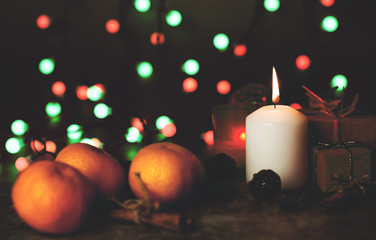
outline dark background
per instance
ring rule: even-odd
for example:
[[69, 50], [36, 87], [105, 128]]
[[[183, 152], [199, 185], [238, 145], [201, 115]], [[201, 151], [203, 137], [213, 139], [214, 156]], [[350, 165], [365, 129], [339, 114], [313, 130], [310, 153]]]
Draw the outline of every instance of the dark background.
[[[146, 13], [138, 13], [133, 6], [133, 1], [113, 0], [102, 1], [92, 0], [33, 0], [1, 0], [0, 5], [1, 52], [0, 79], [1, 137], [0, 144], [1, 162], [9, 158], [4, 146], [5, 141], [12, 136], [10, 125], [15, 119], [24, 119], [29, 125], [28, 137], [47, 137], [51, 139], [64, 139], [67, 126], [73, 123], [82, 124], [93, 137], [98, 137], [109, 146], [118, 146], [125, 142], [124, 137], [132, 116], [143, 116], [151, 125], [159, 115], [167, 115], [173, 119], [180, 134], [198, 135], [211, 129], [211, 106], [228, 102], [230, 94], [248, 83], [261, 83], [270, 88], [272, 66], [276, 66], [280, 87], [282, 104], [299, 103], [306, 107], [308, 100], [301, 86], [306, 85], [318, 94], [330, 91], [330, 80], [337, 74], [344, 74], [348, 78], [347, 100], [351, 101], [356, 92], [360, 95], [358, 109], [376, 115], [373, 84], [376, 79], [374, 71], [376, 62], [374, 2], [370, 0], [338, 0], [329, 8], [322, 6], [318, 0], [282, 0], [279, 10], [271, 14], [263, 8], [263, 1], [249, 0], [216, 1], [212, 0], [180, 0], [152, 1], [151, 9]], [[89, 85], [103, 83], [107, 90], [106, 97], [102, 101], [111, 106], [114, 114], [103, 120], [96, 119], [92, 114], [93, 102], [77, 100], [74, 89], [81, 84]], [[188, 76], [181, 71], [181, 64], [189, 58], [199, 60], [201, 70], [194, 77], [198, 82], [198, 89], [190, 94], [183, 93], [181, 83]], [[158, 13], [160, 2], [167, 9], [178, 9], [183, 17], [181, 25], [175, 28], [168, 26]], [[44, 110], [47, 103], [54, 99], [62, 104], [61, 123], [52, 129]], [[141, 61], [150, 61], [155, 69], [153, 75], [147, 82], [137, 76], [135, 65]], [[231, 42], [227, 51], [219, 52], [212, 44], [213, 37], [220, 32], [228, 34]], [[330, 33], [322, 31], [320, 27], [321, 21], [327, 15], [336, 16], [340, 24], [336, 32]], [[44, 75], [39, 72], [38, 65], [40, 60], [48, 57], [55, 58], [56, 67], [52, 74]], [[61, 80], [67, 85], [67, 91], [62, 99], [53, 95], [50, 89], [53, 82]], [[311, 59], [311, 66], [305, 71], [297, 70], [294, 59], [301, 54], [307, 54]], [[46, 30], [39, 29], [34, 22], [40, 14], [46, 14], [52, 18], [52, 25]], [[158, 29], [165, 33], [165, 44], [153, 47], [148, 37]], [[229, 95], [220, 95], [216, 90], [217, 81], [227, 79], [233, 87]], [[104, 26], [109, 19], [117, 19], [120, 23], [120, 32], [109, 35]], [[235, 57], [232, 52], [234, 43], [245, 43], [249, 49], [244, 57]]]

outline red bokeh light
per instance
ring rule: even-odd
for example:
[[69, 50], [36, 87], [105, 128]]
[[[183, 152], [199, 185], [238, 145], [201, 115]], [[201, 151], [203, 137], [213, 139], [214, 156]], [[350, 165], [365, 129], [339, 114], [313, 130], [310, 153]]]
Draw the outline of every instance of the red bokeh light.
[[161, 33], [155, 32], [151, 34], [150, 39], [151, 43], [154, 45], [159, 45], [157, 44], [162, 45], [164, 43], [165, 39], [165, 37], [163, 33]]
[[120, 25], [118, 21], [114, 19], [111, 19], [107, 21], [105, 27], [107, 31], [108, 32], [112, 34], [114, 34], [118, 32], [120, 28]]
[[15, 166], [18, 171], [22, 171], [26, 169], [30, 164], [26, 158], [24, 157], [19, 157], [15, 162]]
[[106, 93], [106, 89], [104, 85], [100, 83], [98, 83], [93, 86], [96, 86], [101, 89], [101, 91], [103, 94]]
[[197, 88], [198, 85], [196, 80], [193, 78], [188, 78], [183, 81], [183, 91], [187, 93], [189, 93], [194, 92]]
[[36, 21], [36, 25], [41, 29], [46, 29], [50, 26], [51, 22], [50, 18], [46, 15], [43, 14], [38, 17]]
[[244, 56], [247, 53], [247, 49], [246, 45], [242, 44], [237, 45], [235, 46], [233, 51], [235, 56], [240, 57]]
[[51, 89], [53, 93], [54, 94], [59, 97], [62, 97], [64, 94], [66, 90], [66, 87], [64, 83], [60, 81], [56, 81], [55, 84], [54, 82]]
[[161, 133], [167, 137], [171, 137], [175, 135], [177, 130], [175, 124], [171, 123], [170, 123], [166, 125], [161, 129]]
[[78, 99], [83, 100], [87, 100], [88, 98], [87, 90], [88, 92], [88, 86], [82, 85], [83, 86], [78, 86], [76, 90], [76, 95]]
[[224, 80], [222, 80], [217, 83], [217, 89], [218, 93], [223, 94], [221, 95], [225, 95], [229, 93], [231, 89], [231, 85], [228, 81]]
[[[35, 152], [39, 152], [43, 150], [44, 148], [44, 144], [38, 140], [34, 140], [30, 142], [31, 149]], [[46, 146], [46, 151], [53, 153], [55, 153], [57, 148], [55, 143], [53, 141], [49, 140], [45, 142]]]
[[141, 119], [137, 117], [134, 117], [131, 119], [131, 123], [132, 127], [136, 128], [141, 134], [144, 130], [144, 124], [141, 120]]
[[311, 63], [310, 58], [308, 56], [304, 55], [301, 55], [296, 58], [296, 67], [300, 70], [304, 70], [308, 69]]
[[335, 1], [336, 0], [320, 0], [321, 4], [326, 7], [329, 7], [333, 5]]
[[214, 145], [214, 134], [213, 130], [208, 130], [210, 131], [204, 132], [201, 136], [201, 137], [205, 142], [208, 145], [212, 145], [210, 146]]

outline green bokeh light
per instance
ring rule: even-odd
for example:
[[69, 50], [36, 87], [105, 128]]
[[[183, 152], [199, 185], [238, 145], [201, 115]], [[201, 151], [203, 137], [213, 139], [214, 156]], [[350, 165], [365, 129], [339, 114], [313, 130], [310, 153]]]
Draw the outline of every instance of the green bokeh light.
[[215, 47], [219, 50], [223, 51], [226, 50], [229, 44], [229, 39], [227, 35], [222, 33], [218, 33], [213, 39], [213, 43]]
[[179, 11], [175, 10], [173, 10], [169, 11], [166, 15], [166, 21], [169, 26], [175, 27], [179, 25], [180, 25], [181, 21], [182, 21], [182, 17]]
[[333, 16], [328, 16], [324, 18], [322, 22], [321, 27], [324, 31], [331, 32], [333, 32], [337, 30], [338, 26], [338, 19]]
[[71, 124], [67, 129], [67, 136], [69, 139], [70, 140], [75, 141], [79, 141], [81, 138], [83, 134], [83, 131], [81, 126], [77, 124]]
[[45, 110], [48, 116], [50, 117], [54, 117], [58, 116], [61, 112], [61, 105], [59, 103], [55, 102], [50, 102], [48, 103], [47, 104]]
[[23, 145], [24, 145], [22, 140], [17, 138], [10, 138], [6, 141], [5, 146], [6, 149], [9, 153], [14, 154], [18, 153], [21, 149]]
[[347, 87], [348, 82], [347, 78], [343, 75], [341, 74], [337, 74], [339, 75], [334, 76], [331, 82], [331, 87], [338, 87], [337, 91], [341, 91], [345, 88]]
[[18, 119], [19, 120], [15, 120], [11, 125], [11, 130], [14, 134], [19, 136], [25, 134], [28, 130], [28, 124], [22, 120]]
[[188, 60], [183, 64], [182, 69], [185, 73], [189, 75], [193, 75], [197, 74], [197, 71], [198, 73], [200, 67], [198, 61], [197, 61], [193, 59], [190, 59]]
[[274, 12], [278, 10], [280, 6], [280, 1], [278, 0], [264, 0], [264, 6], [266, 10], [270, 12]]
[[47, 58], [42, 60], [41, 60], [39, 64], [39, 69], [41, 73], [47, 75], [51, 74], [54, 70], [55, 66], [54, 60], [49, 58]]
[[98, 101], [103, 98], [104, 94], [101, 88], [95, 85], [88, 87], [87, 93], [88, 99], [95, 102], [96, 101]]
[[150, 0], [135, 0], [134, 2], [134, 6], [137, 11], [142, 12], [146, 12], [150, 9], [151, 5], [151, 4]]
[[167, 116], [161, 116], [156, 119], [156, 123], [155, 123], [158, 130], [160, 130], [166, 126], [167, 124], [172, 123], [173, 123], [172, 119], [171, 119]]
[[148, 62], [144, 61], [145, 62], [140, 62], [137, 66], [137, 73], [138, 73], [140, 77], [145, 78], [149, 78], [152, 74], [153, 73], [153, 69], [152, 65]]
[[133, 159], [141, 148], [143, 147], [143, 145], [139, 143], [134, 143], [130, 144], [127, 144], [124, 149], [125, 157], [126, 160], [128, 161], [132, 161]]
[[94, 114], [97, 118], [102, 119], [106, 118], [108, 116], [112, 113], [112, 109], [105, 104], [104, 103], [100, 103], [95, 106], [93, 112], [94, 110]]
[[134, 127], [129, 127], [126, 134], [125, 135], [126, 140], [131, 143], [140, 142], [141, 142], [143, 137], [140, 133], [138, 129]]

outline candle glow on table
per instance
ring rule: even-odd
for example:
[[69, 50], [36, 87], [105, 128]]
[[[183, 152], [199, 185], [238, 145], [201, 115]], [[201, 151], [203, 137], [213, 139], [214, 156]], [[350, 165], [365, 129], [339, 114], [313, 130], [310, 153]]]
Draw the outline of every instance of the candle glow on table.
[[277, 105], [279, 98], [278, 82], [275, 69], [273, 66], [273, 93], [272, 97], [274, 105], [265, 106], [259, 109], [247, 116], [245, 125], [246, 127], [246, 181], [248, 182], [252, 180], [254, 174], [264, 169], [270, 169], [277, 173], [280, 177], [282, 182], [282, 189], [291, 189], [300, 187], [305, 184], [307, 177], [307, 158], [308, 160], [307, 137], [308, 121], [305, 115], [289, 106], [283, 105]]

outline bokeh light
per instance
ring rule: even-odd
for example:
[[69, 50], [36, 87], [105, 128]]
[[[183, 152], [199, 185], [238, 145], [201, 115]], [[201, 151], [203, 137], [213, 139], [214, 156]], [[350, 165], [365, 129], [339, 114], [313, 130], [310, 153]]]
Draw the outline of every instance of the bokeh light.
[[39, 69], [41, 73], [47, 75], [51, 74], [54, 70], [55, 66], [54, 60], [50, 58], [44, 58], [46, 59], [42, 59], [39, 64]]
[[107, 93], [106, 92], [106, 89], [104, 85], [101, 83], [96, 83], [94, 86], [98, 87], [98, 89], [99, 87], [103, 94]]
[[150, 37], [150, 42], [154, 45], [159, 45], [157, 44], [162, 45], [164, 43], [165, 39], [165, 37], [163, 33], [155, 32], [153, 32]]
[[137, 117], [133, 117], [132, 119], [131, 117], [131, 123], [132, 127], [133, 127], [139, 130], [139, 131], [141, 134], [144, 130], [144, 124], [145, 122], [141, 120], [141, 119]]
[[120, 28], [120, 25], [118, 21], [114, 19], [111, 19], [106, 22], [105, 27], [106, 31], [111, 34], [114, 34], [118, 32]]
[[180, 12], [176, 10], [170, 10], [166, 15], [166, 21], [169, 26], [175, 27], [179, 25], [181, 25], [180, 24], [182, 20], [182, 16]]
[[97, 138], [85, 138], [79, 141], [82, 143], [85, 143], [96, 147], [102, 149], [103, 149], [103, 144], [104, 146], [103, 142], [102, 142]]
[[175, 125], [176, 124], [170, 123], [167, 124], [160, 130], [162, 134], [166, 136], [167, 137], [171, 137], [175, 135], [177, 131], [177, 129]]
[[333, 32], [337, 30], [338, 26], [338, 21], [336, 17], [332, 16], [327, 16], [322, 20], [321, 27], [324, 31], [331, 32]]
[[205, 142], [206, 144], [212, 146], [210, 145], [214, 145], [214, 134], [213, 130], [209, 130], [207, 131], [202, 134], [201, 133], [201, 137]]
[[53, 93], [54, 94], [59, 97], [63, 97], [65, 93], [66, 89], [66, 85], [61, 81], [57, 81], [53, 83], [51, 89]]
[[50, 140], [45, 141], [44, 145], [41, 141], [35, 139], [30, 142], [30, 146], [34, 153], [35, 152], [39, 152], [43, 150], [45, 146], [47, 152], [55, 153], [57, 148], [56, 143]]
[[338, 87], [337, 91], [342, 91], [343, 89], [347, 87], [348, 82], [347, 78], [343, 75], [341, 74], [337, 74], [339, 75], [335, 75], [332, 79], [331, 83], [331, 87]]
[[172, 119], [167, 116], [163, 115], [161, 116], [159, 116], [156, 120], [155, 124], [157, 129], [160, 130], [164, 128], [167, 124], [172, 123], [173, 123]]
[[134, 2], [134, 6], [136, 10], [143, 13], [148, 11], [150, 9], [151, 5], [151, 4], [150, 0], [135, 0]]
[[93, 111], [95, 116], [100, 119], [103, 119], [110, 115], [111, 115], [112, 111], [113, 110], [104, 103], [99, 103], [94, 107]]
[[138, 152], [144, 145], [143, 145], [139, 143], [134, 143], [130, 144], [126, 144], [124, 148], [124, 152], [125, 156], [124, 156], [127, 161], [132, 161], [134, 157], [135, 157]]
[[20, 119], [13, 121], [13, 123], [11, 125], [11, 130], [13, 133], [14, 134], [20, 136], [24, 134], [28, 131], [28, 124], [24, 121]]
[[82, 85], [80, 87], [79, 85], [76, 89], [76, 95], [78, 99], [83, 100], [87, 100], [88, 98], [88, 86]]
[[45, 110], [48, 116], [50, 117], [54, 117], [58, 116], [61, 112], [61, 105], [57, 102], [51, 102], [47, 103]]
[[194, 75], [198, 73], [200, 67], [198, 61], [194, 59], [189, 59], [183, 64], [182, 69], [186, 74], [190, 75]]
[[198, 86], [198, 85], [197, 81], [193, 78], [187, 78], [183, 81], [182, 88], [183, 86], [183, 91], [186, 93], [191, 93], [195, 91], [196, 91], [196, 90]]
[[137, 72], [140, 77], [144, 78], [148, 78], [152, 75], [153, 71], [153, 66], [148, 62], [144, 61], [137, 64]]
[[223, 33], [220, 33], [216, 35], [215, 36], [213, 39], [213, 43], [216, 48], [221, 51], [222, 51], [226, 50], [229, 44], [229, 39], [227, 35]]
[[141, 142], [143, 137], [142, 136], [142, 135], [137, 128], [131, 127], [130, 126], [127, 130], [127, 133], [125, 135], [126, 140], [131, 143], [140, 142]]
[[96, 85], [92, 85], [94, 86], [90, 86], [87, 90], [87, 96], [89, 100], [94, 101], [92, 102], [98, 101], [104, 97], [104, 93], [100, 87]]
[[270, 12], [274, 12], [278, 10], [280, 6], [280, 1], [278, 0], [264, 0], [264, 6], [266, 10]]
[[244, 44], [237, 44], [239, 45], [235, 45], [233, 52], [235, 56], [239, 57], [243, 57], [247, 52], [247, 46]]
[[39, 27], [41, 29], [46, 29], [50, 26], [51, 22], [50, 17], [44, 14], [41, 15], [37, 18], [36, 23], [37, 27]]
[[217, 90], [219, 94], [224, 95], [228, 94], [231, 90], [231, 84], [226, 80], [222, 80], [217, 83]]
[[335, 0], [320, 0], [320, 2], [323, 6], [327, 7], [331, 7], [335, 2]]
[[23, 141], [21, 139], [15, 138], [10, 138], [6, 141], [5, 146], [6, 150], [10, 153], [13, 154], [15, 154], [19, 152], [23, 146]]
[[83, 131], [82, 126], [81, 126], [77, 124], [72, 124], [68, 126], [67, 131], [67, 136], [70, 141], [79, 141], [81, 138], [83, 134]]
[[296, 67], [300, 70], [304, 70], [308, 69], [311, 63], [310, 58], [306, 55], [301, 55], [296, 58]]
[[23, 171], [29, 167], [31, 160], [28, 156], [28, 158], [24, 157], [19, 157], [15, 162], [15, 166], [19, 172]]

